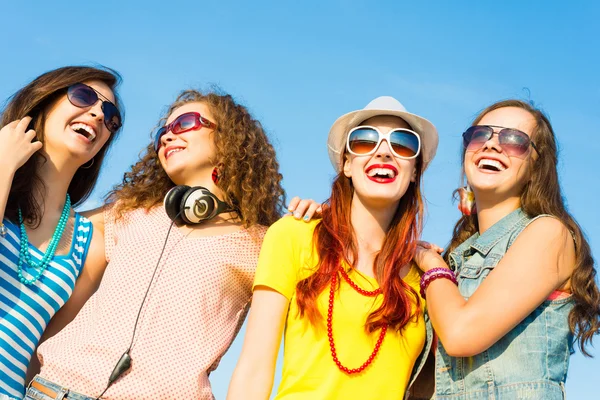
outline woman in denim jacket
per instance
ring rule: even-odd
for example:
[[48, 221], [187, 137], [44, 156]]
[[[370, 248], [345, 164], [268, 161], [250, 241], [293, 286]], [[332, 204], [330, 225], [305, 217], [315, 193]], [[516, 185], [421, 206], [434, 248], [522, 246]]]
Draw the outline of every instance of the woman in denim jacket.
[[508, 100], [496, 103], [484, 110], [464, 134], [463, 166], [468, 186], [461, 194], [461, 209], [465, 215], [457, 223], [452, 240], [443, 259], [436, 246], [422, 242], [415, 260], [424, 272], [420, 288], [426, 296], [430, 317], [440, 340], [436, 353], [436, 399], [563, 399], [569, 360], [575, 338], [583, 354], [590, 356], [586, 349], [600, 329], [600, 294], [594, 278], [596, 274], [590, 248], [580, 228], [565, 208], [558, 181], [556, 139], [548, 119], [541, 111], [522, 101]]

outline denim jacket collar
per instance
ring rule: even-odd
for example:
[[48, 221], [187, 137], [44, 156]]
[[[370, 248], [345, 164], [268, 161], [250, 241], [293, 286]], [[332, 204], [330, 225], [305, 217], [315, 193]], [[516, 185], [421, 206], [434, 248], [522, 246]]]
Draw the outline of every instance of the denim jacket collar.
[[493, 247], [507, 234], [513, 231], [516, 225], [529, 217], [519, 208], [504, 217], [487, 230], [481, 235], [477, 232], [456, 248], [450, 253], [449, 258], [451, 268], [455, 270], [461, 257], [472, 255], [476, 250], [485, 257]]

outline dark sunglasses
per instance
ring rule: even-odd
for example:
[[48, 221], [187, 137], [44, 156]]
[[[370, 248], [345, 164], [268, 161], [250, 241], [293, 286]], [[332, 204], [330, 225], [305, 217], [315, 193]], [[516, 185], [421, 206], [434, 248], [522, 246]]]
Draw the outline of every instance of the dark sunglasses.
[[115, 133], [120, 128], [122, 123], [121, 115], [115, 104], [91, 87], [82, 83], [77, 83], [68, 87], [67, 94], [68, 100], [75, 106], [81, 108], [85, 108], [93, 106], [98, 101], [100, 96], [102, 99], [101, 108], [104, 115], [104, 124], [111, 133]]
[[[538, 154], [540, 154], [534, 143], [526, 133], [516, 129], [490, 125], [475, 125], [467, 129], [463, 134], [463, 145], [467, 151], [473, 151], [481, 149], [486, 142], [492, 138], [494, 134], [498, 134], [498, 141], [502, 149], [508, 156], [521, 157], [527, 154], [530, 144]], [[500, 129], [500, 132], [494, 132], [494, 128]]]
[[392, 153], [397, 157], [404, 159], [412, 159], [418, 156], [421, 146], [420, 137], [417, 133], [410, 130], [401, 128], [395, 129], [385, 134], [381, 133], [377, 128], [369, 126], [359, 126], [351, 130], [348, 135], [346, 147], [349, 153], [359, 156], [374, 154], [383, 140], [387, 141]]
[[213, 129], [216, 128], [216, 124], [203, 117], [199, 112], [188, 112], [179, 116], [170, 123], [160, 128], [155, 135], [154, 146], [155, 151], [158, 152], [161, 145], [161, 139], [169, 130], [175, 134], [180, 134], [188, 131], [200, 129], [201, 127], [205, 127]]

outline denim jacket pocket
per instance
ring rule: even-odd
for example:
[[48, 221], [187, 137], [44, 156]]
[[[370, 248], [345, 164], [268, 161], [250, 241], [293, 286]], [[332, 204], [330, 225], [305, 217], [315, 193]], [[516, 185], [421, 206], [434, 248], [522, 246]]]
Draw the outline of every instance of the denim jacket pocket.
[[498, 263], [501, 258], [501, 255], [493, 254], [489, 254], [483, 259], [479, 258], [474, 260], [475, 256], [461, 266], [458, 272], [459, 288], [463, 297], [468, 298], [472, 295], [481, 283], [489, 274]]

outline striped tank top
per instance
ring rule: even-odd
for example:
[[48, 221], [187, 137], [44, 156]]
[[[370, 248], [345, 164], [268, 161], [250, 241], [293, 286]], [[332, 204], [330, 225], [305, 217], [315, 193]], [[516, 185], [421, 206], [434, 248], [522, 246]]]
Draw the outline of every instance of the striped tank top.
[[[55, 256], [39, 280], [32, 285], [26, 285], [20, 282], [17, 272], [20, 246], [20, 227], [4, 218], [3, 222], [8, 231], [4, 237], [0, 236], [0, 400], [15, 398], [22, 399], [25, 391], [25, 377], [28, 364], [49, 321], [70, 297], [86, 257], [93, 230], [91, 222], [76, 212], [72, 243], [68, 254]], [[32, 258], [39, 262], [44, 255], [30, 243], [29, 252]], [[23, 272], [24, 277], [31, 279], [32, 267], [26, 266]]]

